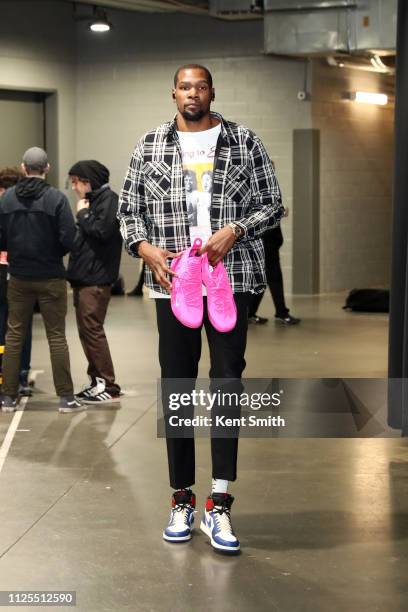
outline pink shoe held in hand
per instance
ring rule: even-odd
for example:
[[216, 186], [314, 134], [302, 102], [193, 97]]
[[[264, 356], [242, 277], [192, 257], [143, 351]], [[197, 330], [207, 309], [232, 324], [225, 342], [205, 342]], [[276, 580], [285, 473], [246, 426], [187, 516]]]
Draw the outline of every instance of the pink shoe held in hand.
[[221, 260], [214, 268], [209, 263], [208, 258], [205, 252], [202, 258], [202, 280], [207, 289], [207, 307], [209, 320], [215, 329], [220, 332], [229, 332], [235, 327], [237, 320], [237, 310], [227, 273]]
[[172, 278], [171, 305], [173, 313], [178, 320], [184, 325], [190, 328], [197, 328], [201, 326], [203, 319], [202, 278], [201, 273], [201, 256], [196, 256], [202, 245], [202, 240], [198, 237], [194, 242], [192, 246], [184, 251], [181, 256], [172, 260], [171, 268], [177, 275]]

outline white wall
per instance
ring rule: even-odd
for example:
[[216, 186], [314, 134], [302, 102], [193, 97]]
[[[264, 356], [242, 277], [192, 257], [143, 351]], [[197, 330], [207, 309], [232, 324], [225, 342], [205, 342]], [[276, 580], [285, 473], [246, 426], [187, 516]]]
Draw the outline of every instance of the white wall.
[[393, 78], [379, 74], [354, 70], [330, 68], [321, 60], [314, 63], [312, 114], [314, 127], [319, 128], [321, 133], [320, 279], [320, 292], [327, 292], [351, 289], [355, 287], [388, 286], [389, 282], [392, 191], [394, 141], [393, 134], [394, 106], [392, 96], [388, 105], [384, 107], [357, 103], [343, 100], [342, 93], [352, 91], [393, 92]]

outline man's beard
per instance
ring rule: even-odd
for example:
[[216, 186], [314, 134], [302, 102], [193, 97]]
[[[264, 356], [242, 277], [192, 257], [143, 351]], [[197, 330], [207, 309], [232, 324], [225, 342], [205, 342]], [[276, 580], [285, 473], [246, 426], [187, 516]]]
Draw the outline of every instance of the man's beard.
[[185, 110], [181, 113], [183, 117], [183, 118], [188, 121], [198, 122], [199, 121], [204, 117], [206, 113], [202, 110], [197, 111], [193, 113], [188, 111], [189, 110]]

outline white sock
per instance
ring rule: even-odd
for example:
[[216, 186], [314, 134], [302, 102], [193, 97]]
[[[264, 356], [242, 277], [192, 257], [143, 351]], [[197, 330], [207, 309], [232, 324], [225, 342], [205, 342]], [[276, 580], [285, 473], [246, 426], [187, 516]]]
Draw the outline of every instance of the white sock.
[[211, 493], [227, 493], [228, 491], [229, 480], [218, 479], [214, 479], [213, 477], [212, 482]]

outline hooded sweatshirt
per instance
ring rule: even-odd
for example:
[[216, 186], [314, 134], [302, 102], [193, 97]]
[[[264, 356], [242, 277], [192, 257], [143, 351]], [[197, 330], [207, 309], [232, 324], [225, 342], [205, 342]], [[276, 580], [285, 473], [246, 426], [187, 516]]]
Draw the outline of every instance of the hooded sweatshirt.
[[[80, 210], [77, 215], [77, 232], [74, 244], [69, 259], [67, 277], [72, 286], [92, 286], [113, 284], [118, 279], [122, 248], [122, 239], [117, 218], [118, 202], [118, 195], [110, 189], [108, 184], [99, 185], [102, 177], [93, 181], [99, 187], [86, 194], [89, 204], [89, 208]], [[89, 168], [82, 168], [82, 178], [88, 178], [91, 184]]]
[[17, 278], [36, 280], [65, 277], [65, 270], [62, 257], [71, 250], [75, 234], [75, 223], [68, 200], [63, 193], [51, 187], [41, 177], [27, 177], [20, 180], [16, 186], [7, 190], [1, 199], [0, 210], [0, 249], [8, 252], [9, 270], [10, 274]]

